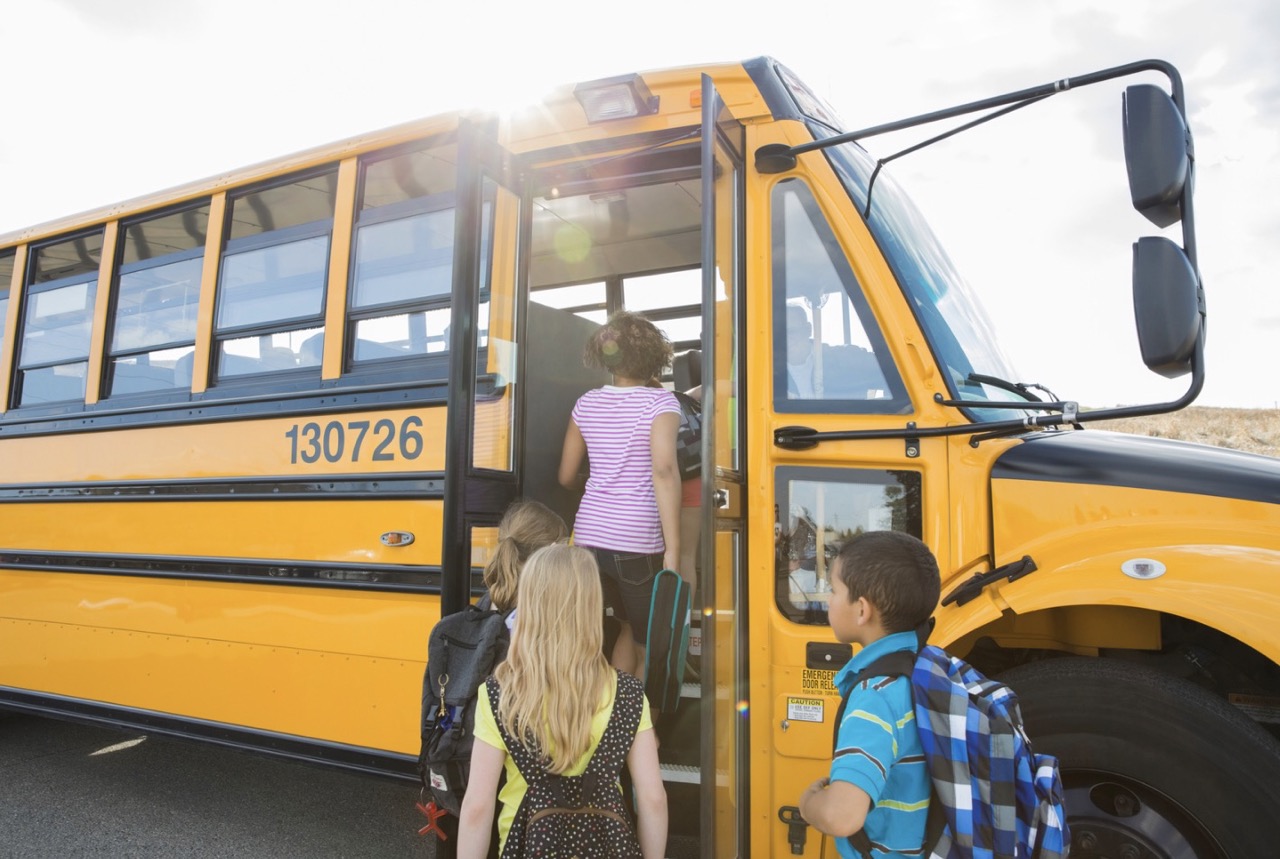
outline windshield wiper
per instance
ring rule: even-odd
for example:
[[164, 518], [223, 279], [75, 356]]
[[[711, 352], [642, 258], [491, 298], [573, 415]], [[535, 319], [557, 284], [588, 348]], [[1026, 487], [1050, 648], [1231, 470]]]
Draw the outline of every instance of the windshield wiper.
[[[1027, 398], [1025, 401], [1014, 402], [1010, 401], [962, 399], [956, 400], [946, 398], [939, 392], [932, 397], [937, 404], [960, 408], [1005, 409], [1026, 410], [1049, 412], [1061, 412], [1065, 423], [1075, 424], [1079, 408], [1077, 401], [1061, 401], [1044, 386], [1034, 383], [1018, 383], [987, 375], [971, 373], [963, 381], [988, 384]], [[1043, 391], [1054, 399], [1045, 402], [1029, 390], [1033, 388]]]
[[1031, 389], [1039, 390], [1048, 395], [1053, 400], [1058, 400], [1057, 396], [1045, 386], [1035, 383], [1012, 382], [998, 377], [970, 372], [965, 381], [981, 384], [987, 384], [1026, 398], [1027, 400], [1035, 402], [1044, 402], [1039, 396], [1031, 392]]

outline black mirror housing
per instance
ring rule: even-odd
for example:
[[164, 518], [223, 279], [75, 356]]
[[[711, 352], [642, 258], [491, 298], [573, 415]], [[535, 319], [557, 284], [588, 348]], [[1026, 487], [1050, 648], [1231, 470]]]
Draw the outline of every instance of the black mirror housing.
[[1175, 223], [1182, 218], [1180, 201], [1190, 175], [1190, 135], [1184, 119], [1170, 96], [1162, 89], [1154, 85], [1142, 84], [1127, 87], [1122, 100], [1124, 149], [1132, 202], [1135, 208], [1156, 226], [1163, 228]]
[[1191, 371], [1201, 331], [1203, 317], [1198, 276], [1181, 248], [1165, 237], [1142, 237], [1133, 246], [1133, 298], [1138, 337], [1144, 363], [1153, 371], [1168, 378], [1176, 378]]

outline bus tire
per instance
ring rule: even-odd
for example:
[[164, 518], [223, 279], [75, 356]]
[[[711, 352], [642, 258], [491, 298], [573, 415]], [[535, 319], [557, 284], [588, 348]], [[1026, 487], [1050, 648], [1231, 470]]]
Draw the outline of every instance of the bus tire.
[[1029, 737], [1036, 751], [1058, 756], [1066, 791], [1073, 859], [1088, 857], [1256, 857], [1274, 855], [1280, 840], [1280, 819], [1274, 798], [1280, 781], [1280, 742], [1231, 705], [1190, 682], [1126, 662], [1099, 658], [1064, 658], [1028, 663], [1000, 676], [1017, 693]]

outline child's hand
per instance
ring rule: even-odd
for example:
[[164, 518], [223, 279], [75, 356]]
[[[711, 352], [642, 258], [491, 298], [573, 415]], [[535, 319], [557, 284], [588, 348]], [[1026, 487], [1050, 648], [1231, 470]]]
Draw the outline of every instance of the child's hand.
[[824, 777], [815, 781], [804, 791], [799, 800], [798, 805], [801, 812], [801, 816], [804, 817], [805, 813], [806, 804], [810, 798], [819, 793], [829, 785], [830, 781], [828, 777]]

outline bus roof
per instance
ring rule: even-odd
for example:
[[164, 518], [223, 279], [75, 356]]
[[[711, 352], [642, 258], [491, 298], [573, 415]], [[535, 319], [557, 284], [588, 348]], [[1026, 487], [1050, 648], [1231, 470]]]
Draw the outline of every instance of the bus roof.
[[725, 63], [690, 66], [636, 73], [659, 100], [657, 111], [651, 116], [589, 124], [574, 91], [593, 82], [558, 86], [540, 103], [499, 116], [475, 111], [454, 111], [403, 123], [288, 154], [148, 194], [27, 227], [0, 236], [0, 249], [43, 239], [82, 228], [178, 204], [222, 191], [259, 182], [325, 163], [454, 131], [462, 120], [498, 120], [500, 142], [515, 154], [559, 147], [581, 145], [626, 135], [700, 125], [702, 74], [712, 77], [729, 110], [741, 121], [771, 115], [764, 98], [748, 71], [749, 66], [772, 67], [776, 62], [766, 56], [742, 63]]

